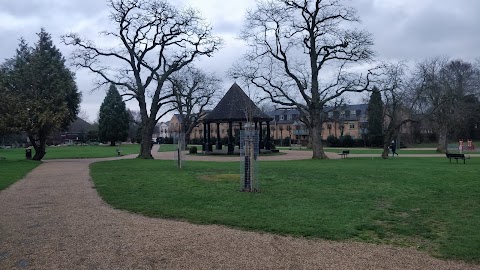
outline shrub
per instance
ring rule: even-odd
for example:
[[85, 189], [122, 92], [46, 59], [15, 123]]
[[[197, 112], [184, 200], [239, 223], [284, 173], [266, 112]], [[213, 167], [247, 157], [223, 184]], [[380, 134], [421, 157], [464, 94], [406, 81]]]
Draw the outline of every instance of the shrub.
[[173, 144], [173, 137], [166, 137], [165, 136], [164, 141], [163, 143], [166, 144]]
[[341, 146], [344, 147], [352, 147], [354, 145], [354, 141], [351, 135], [346, 135], [342, 138], [341, 142]]
[[202, 145], [203, 143], [203, 142], [202, 138], [195, 138], [191, 140], [191, 144]]
[[340, 145], [340, 140], [334, 136], [332, 135], [331, 135], [327, 137], [327, 143], [329, 147], [336, 147]]
[[196, 146], [191, 146], [189, 149], [189, 153], [191, 154], [195, 154], [199, 151], [198, 150]]
[[291, 144], [291, 138], [289, 137], [287, 137], [283, 139], [283, 141], [282, 145], [285, 146], [290, 146]]
[[366, 146], [366, 142], [362, 139], [355, 139], [354, 142], [354, 147], [364, 147]]

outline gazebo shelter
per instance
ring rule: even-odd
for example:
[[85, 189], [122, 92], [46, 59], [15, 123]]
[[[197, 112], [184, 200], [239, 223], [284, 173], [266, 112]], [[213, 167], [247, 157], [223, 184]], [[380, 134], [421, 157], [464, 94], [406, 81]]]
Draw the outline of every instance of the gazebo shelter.
[[[237, 122], [241, 131], [244, 123], [254, 123], [255, 130], [259, 130], [260, 137], [259, 145], [261, 149], [270, 150], [271, 143], [270, 140], [270, 123], [273, 119], [258, 108], [254, 103], [236, 83], [234, 83], [214, 109], [204, 117], [203, 122], [204, 126], [203, 130], [204, 134], [203, 148], [205, 152], [212, 152], [211, 133], [211, 124], [216, 124], [217, 136], [216, 150], [221, 150], [222, 146], [220, 140], [220, 124], [224, 123], [228, 123], [228, 154], [234, 154], [234, 145], [233, 126]], [[262, 126], [263, 128], [263, 123], [266, 123], [266, 136], [264, 141]]]

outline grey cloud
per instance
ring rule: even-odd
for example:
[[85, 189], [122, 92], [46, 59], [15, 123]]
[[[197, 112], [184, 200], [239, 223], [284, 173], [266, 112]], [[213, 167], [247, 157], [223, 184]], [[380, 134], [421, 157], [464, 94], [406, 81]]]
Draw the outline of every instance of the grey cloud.
[[423, 7], [412, 4], [410, 12], [401, 9], [387, 8], [381, 8], [375, 5], [373, 0], [364, 0], [355, 3], [363, 22], [363, 27], [374, 34], [375, 42], [375, 48], [380, 59], [399, 59], [416, 60], [428, 57], [445, 55], [466, 60], [471, 60], [479, 54], [477, 49], [480, 39], [479, 35], [480, 29], [480, 18], [475, 14], [480, 8], [480, 1], [435, 1], [429, 6]]
[[[397, 8], [404, 5], [405, 1], [383, 0], [352, 0], [345, 3], [355, 6], [363, 23], [358, 27], [367, 29], [374, 35], [375, 49], [380, 60], [400, 59], [415, 60], [435, 56], [443, 55], [470, 60], [480, 56], [478, 48], [480, 41], [480, 18], [477, 14], [480, 9], [480, 1], [467, 0], [449, 1], [445, 0], [431, 1], [408, 1], [408, 8]], [[38, 39], [35, 34], [43, 26], [52, 36], [54, 41], [67, 59], [72, 49], [60, 44], [59, 36], [71, 31], [78, 31], [80, 35], [93, 40], [98, 39], [98, 32], [114, 26], [108, 20], [109, 11], [105, 0], [84, 0], [80, 1], [64, 0], [0, 0], [0, 62], [14, 55], [20, 37], [24, 37], [32, 44]], [[196, 62], [199, 67], [208, 72], [213, 72], [224, 79], [225, 89], [231, 85], [231, 79], [227, 78], [225, 73], [242, 54], [245, 48], [242, 41], [231, 39], [239, 35], [244, 23], [239, 14], [245, 14], [244, 6], [252, 7], [254, 0], [246, 0], [238, 2], [226, 2], [218, 0], [171, 0], [175, 4], [181, 3], [196, 5], [213, 26], [215, 34], [225, 37], [224, 48], [211, 58], [203, 58]], [[82, 108], [89, 112], [90, 120], [94, 120], [105, 93], [101, 90], [92, 93], [94, 76], [85, 70], [78, 70], [77, 75], [77, 83], [83, 94]], [[134, 109], [136, 105], [130, 101], [128, 106]], [[4, 22], [5, 18], [10, 18], [10, 22]]]

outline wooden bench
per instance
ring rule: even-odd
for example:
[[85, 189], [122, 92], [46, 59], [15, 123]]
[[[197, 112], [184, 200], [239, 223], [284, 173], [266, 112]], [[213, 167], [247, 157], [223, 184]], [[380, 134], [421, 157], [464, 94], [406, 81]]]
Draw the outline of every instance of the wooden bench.
[[121, 156], [121, 150], [117, 148], [116, 151], [118, 156]]
[[348, 155], [350, 151], [348, 150], [344, 150], [340, 153], [337, 153], [343, 158], [347, 158]]
[[456, 160], [458, 164], [458, 160], [461, 159], [464, 161], [464, 165], [465, 164], [465, 160], [471, 158], [468, 156], [463, 155], [465, 154], [450, 153], [446, 153], [446, 157], [449, 158], [451, 164], [451, 160], [452, 158]]

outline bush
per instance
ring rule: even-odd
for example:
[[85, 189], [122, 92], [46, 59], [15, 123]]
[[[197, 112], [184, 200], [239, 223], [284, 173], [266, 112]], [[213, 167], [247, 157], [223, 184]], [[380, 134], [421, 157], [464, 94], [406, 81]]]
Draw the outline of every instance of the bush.
[[189, 148], [189, 153], [192, 154], [196, 154], [198, 151], [197, 147], [195, 146], [193, 146]]
[[164, 141], [163, 143], [166, 144], [173, 144], [173, 137], [166, 137], [165, 136]]
[[191, 140], [191, 144], [200, 145], [204, 144], [203, 143], [203, 139], [201, 138], [195, 138]]
[[345, 135], [341, 140], [341, 146], [344, 147], [352, 147], [354, 145], [354, 141], [351, 135]]
[[283, 141], [282, 145], [285, 146], [290, 146], [291, 144], [291, 138], [289, 137], [287, 137], [283, 139]]
[[327, 143], [329, 147], [335, 147], [340, 146], [340, 140], [334, 136], [332, 135], [331, 135], [327, 137]]
[[362, 139], [355, 139], [354, 142], [354, 147], [364, 147], [366, 146], [366, 142]]

